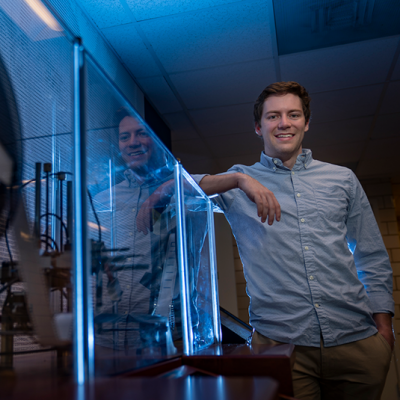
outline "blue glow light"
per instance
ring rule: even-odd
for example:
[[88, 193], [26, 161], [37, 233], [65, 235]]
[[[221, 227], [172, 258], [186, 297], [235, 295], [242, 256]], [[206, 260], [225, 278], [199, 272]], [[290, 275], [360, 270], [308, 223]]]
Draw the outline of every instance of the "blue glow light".
[[182, 330], [184, 349], [184, 354], [189, 355], [193, 354], [193, 336], [190, 309], [190, 295], [188, 291], [189, 283], [187, 257], [186, 232], [185, 225], [184, 202], [182, 176], [182, 166], [177, 162], [174, 167], [175, 188], [176, 210], [177, 239], [178, 255], [178, 264], [179, 268], [182, 311]]
[[351, 253], [354, 254], [355, 248], [356, 248], [356, 244], [352, 244], [348, 242], [347, 243], [348, 247]]
[[212, 301], [214, 343], [221, 344], [221, 330], [219, 308], [219, 302], [218, 289], [217, 278], [216, 261], [215, 240], [213, 208], [212, 201], [208, 199], [208, 209], [207, 213], [208, 219], [208, 232], [209, 240], [210, 262], [211, 289]]
[[81, 123], [80, 106], [80, 71], [82, 59], [82, 48], [79, 42], [74, 44], [74, 219], [75, 223], [74, 236], [74, 263], [75, 269], [74, 273], [75, 283], [75, 294], [74, 298], [75, 308], [74, 340], [75, 350], [75, 379], [77, 383], [81, 385], [85, 382], [84, 341], [84, 310], [83, 287], [83, 250], [82, 245], [83, 241], [82, 234], [82, 215], [81, 200], [82, 196], [81, 189], [81, 172], [82, 168], [81, 161], [81, 136], [80, 127]]

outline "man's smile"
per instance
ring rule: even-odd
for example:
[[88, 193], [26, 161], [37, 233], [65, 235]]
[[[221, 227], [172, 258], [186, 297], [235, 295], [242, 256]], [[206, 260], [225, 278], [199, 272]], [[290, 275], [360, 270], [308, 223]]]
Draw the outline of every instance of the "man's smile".
[[280, 134], [274, 136], [278, 139], [281, 139], [285, 140], [290, 139], [295, 136], [295, 134], [287, 133], [284, 133]]
[[126, 154], [130, 157], [139, 156], [147, 153], [147, 149], [146, 151], [142, 150], [139, 151], [129, 152]]

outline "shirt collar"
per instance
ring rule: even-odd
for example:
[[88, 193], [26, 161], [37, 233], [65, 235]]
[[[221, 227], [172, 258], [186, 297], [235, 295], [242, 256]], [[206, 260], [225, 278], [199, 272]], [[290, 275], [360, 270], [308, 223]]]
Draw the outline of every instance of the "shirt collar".
[[164, 166], [151, 172], [146, 177], [143, 181], [138, 181], [134, 172], [130, 169], [124, 170], [124, 176], [128, 183], [130, 188], [131, 187], [146, 185], [150, 185], [164, 180], [172, 174], [171, 170], [166, 166]]
[[[304, 168], [307, 169], [313, 160], [312, 155], [312, 151], [308, 149], [303, 149], [301, 154], [298, 155], [296, 162], [292, 169], [295, 170], [300, 170]], [[290, 170], [283, 165], [282, 161], [278, 158], [269, 157], [262, 151], [260, 160], [261, 164], [265, 166], [265, 167], [274, 171], [278, 169], [283, 169]]]

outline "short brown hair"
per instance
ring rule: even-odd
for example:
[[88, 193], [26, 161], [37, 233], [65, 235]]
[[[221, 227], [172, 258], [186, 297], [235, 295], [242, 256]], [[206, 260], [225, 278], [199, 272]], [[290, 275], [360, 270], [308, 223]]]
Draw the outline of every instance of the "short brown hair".
[[310, 103], [311, 99], [307, 92], [305, 88], [296, 82], [292, 81], [286, 82], [278, 82], [268, 85], [262, 92], [258, 97], [254, 105], [254, 122], [259, 125], [261, 125], [261, 121], [263, 110], [264, 103], [266, 99], [270, 96], [275, 95], [284, 95], [290, 93], [298, 96], [302, 103], [303, 112], [305, 117], [306, 123], [309, 121], [311, 113], [310, 107]]

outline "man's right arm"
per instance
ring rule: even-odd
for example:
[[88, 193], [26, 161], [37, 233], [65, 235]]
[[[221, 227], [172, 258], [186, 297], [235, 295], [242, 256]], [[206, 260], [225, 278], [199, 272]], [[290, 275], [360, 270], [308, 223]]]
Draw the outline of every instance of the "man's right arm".
[[255, 203], [257, 207], [257, 213], [263, 224], [268, 218], [268, 224], [272, 226], [273, 220], [280, 221], [281, 213], [280, 205], [272, 192], [256, 180], [248, 175], [238, 172], [219, 175], [207, 175], [202, 178], [199, 184], [205, 193], [210, 196], [216, 194], [221, 194], [236, 188], [241, 189], [251, 201]]

